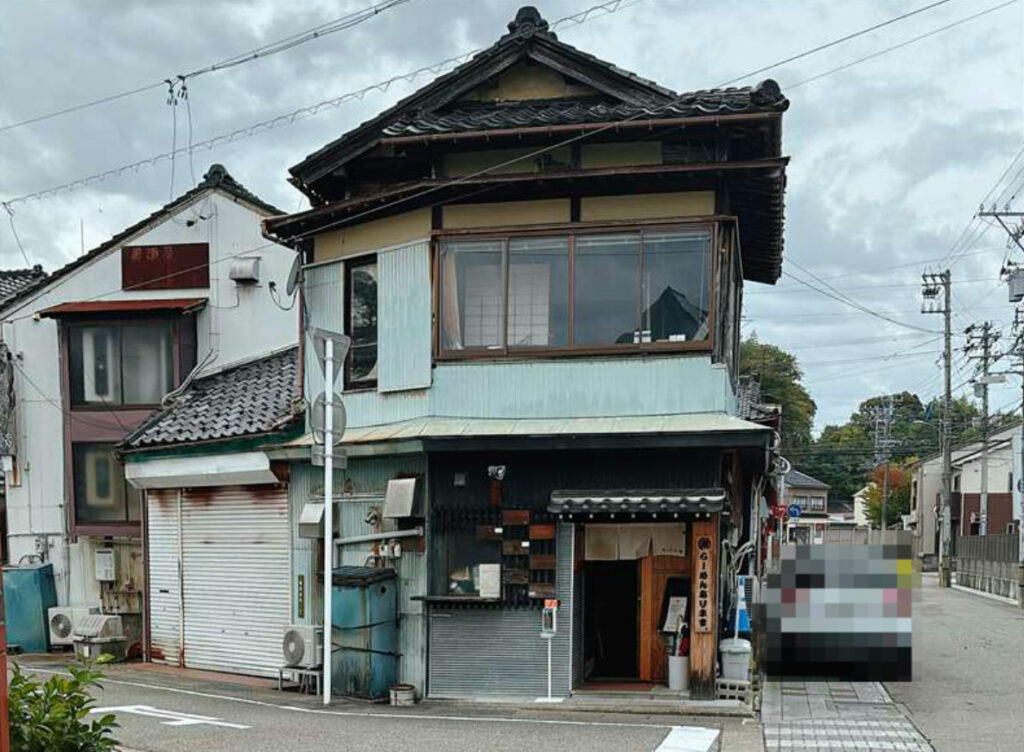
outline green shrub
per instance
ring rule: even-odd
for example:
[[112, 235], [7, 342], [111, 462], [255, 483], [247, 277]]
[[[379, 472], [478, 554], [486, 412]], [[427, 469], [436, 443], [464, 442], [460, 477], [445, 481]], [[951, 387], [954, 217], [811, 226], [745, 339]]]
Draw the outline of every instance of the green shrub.
[[110, 736], [117, 725], [113, 713], [90, 719], [90, 711], [95, 704], [90, 691], [98, 686], [103, 675], [91, 665], [69, 668], [70, 676], [57, 674], [43, 682], [23, 672], [15, 663], [9, 689], [11, 752], [104, 752], [117, 749], [117, 742]]

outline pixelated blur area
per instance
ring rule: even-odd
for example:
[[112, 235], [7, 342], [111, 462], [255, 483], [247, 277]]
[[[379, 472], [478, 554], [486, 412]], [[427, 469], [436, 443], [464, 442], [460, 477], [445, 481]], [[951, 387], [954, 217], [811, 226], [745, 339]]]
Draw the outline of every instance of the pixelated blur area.
[[896, 543], [783, 545], [774, 571], [766, 575], [764, 595], [758, 614], [764, 629], [760, 650], [762, 663], [769, 676], [842, 679], [864, 681], [908, 681], [912, 679], [912, 607], [919, 591], [920, 573], [914, 566], [910, 533], [898, 535]]

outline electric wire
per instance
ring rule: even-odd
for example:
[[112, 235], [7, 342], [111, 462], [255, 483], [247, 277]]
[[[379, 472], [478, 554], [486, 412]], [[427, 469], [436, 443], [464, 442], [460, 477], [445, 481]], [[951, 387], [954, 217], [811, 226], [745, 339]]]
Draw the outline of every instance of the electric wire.
[[[451, 58], [321, 102], [197, 143], [194, 147], [211, 149], [215, 146], [232, 142], [293, 123], [301, 117], [313, 116], [329, 108], [336, 107], [349, 99], [360, 98], [375, 90], [386, 91], [394, 83], [415, 78], [425, 72], [442, 70], [452, 64], [465, 61], [482, 50], [475, 51]], [[649, 118], [652, 114], [676, 104], [689, 95], [685, 94], [630, 117], [578, 135], [509, 160], [472, 174], [446, 181], [425, 191], [432, 192], [448, 186], [462, 183], [486, 173], [528, 160], [562, 147], [619, 127], [624, 122]], [[817, 53], [944, 4], [953, 0], [937, 1], [854, 32], [813, 48], [716, 84], [713, 88], [720, 88]], [[165, 153], [67, 183], [9, 199], [8, 204], [48, 197], [66, 192], [168, 159], [170, 155]], [[608, 14], [623, 8], [623, 0], [616, 0], [558, 20], [548, 26], [553, 30], [558, 24], [583, 22], [574, 19], [609, 5]], [[416, 195], [376, 207], [375, 212], [395, 203], [405, 203]]]
[[[389, 0], [376, 5], [367, 7], [307, 30], [248, 51], [179, 76], [183, 80], [233, 67], [285, 51], [306, 42], [322, 38], [337, 31], [341, 31], [362, 23], [391, 8], [406, 3], [410, 0]], [[166, 79], [126, 91], [109, 95], [51, 112], [0, 126], [0, 133], [122, 99], [159, 88], [169, 83]]]

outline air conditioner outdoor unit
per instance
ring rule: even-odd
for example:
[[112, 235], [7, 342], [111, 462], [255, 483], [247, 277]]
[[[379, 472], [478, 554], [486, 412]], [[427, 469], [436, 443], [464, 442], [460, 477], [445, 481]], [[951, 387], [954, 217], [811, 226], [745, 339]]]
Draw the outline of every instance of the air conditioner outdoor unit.
[[58, 646], [73, 646], [73, 636], [75, 625], [83, 618], [89, 615], [99, 613], [99, 607], [82, 608], [76, 607], [55, 606], [48, 609], [49, 638], [51, 647]]
[[282, 645], [282, 649], [285, 666], [300, 668], [315, 668], [321, 666], [323, 662], [323, 631], [322, 627], [303, 625], [293, 625], [284, 630]]
[[73, 635], [78, 640], [98, 640], [124, 637], [124, 632], [121, 616], [100, 614], [85, 615], [74, 624]]

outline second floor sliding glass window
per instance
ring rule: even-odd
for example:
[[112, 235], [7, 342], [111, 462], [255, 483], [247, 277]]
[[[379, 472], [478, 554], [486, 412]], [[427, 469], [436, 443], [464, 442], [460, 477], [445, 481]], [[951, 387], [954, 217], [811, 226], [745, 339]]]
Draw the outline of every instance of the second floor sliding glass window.
[[524, 348], [612, 348], [657, 343], [681, 343], [707, 340], [710, 304], [710, 233], [706, 230], [653, 230], [636, 232], [485, 239], [447, 239], [442, 246], [440, 270], [440, 349], [447, 352], [469, 350], [501, 351]]
[[148, 323], [73, 326], [69, 329], [71, 401], [73, 406], [94, 405], [103, 406], [158, 405], [163, 396], [173, 387], [173, 326], [168, 322]]

